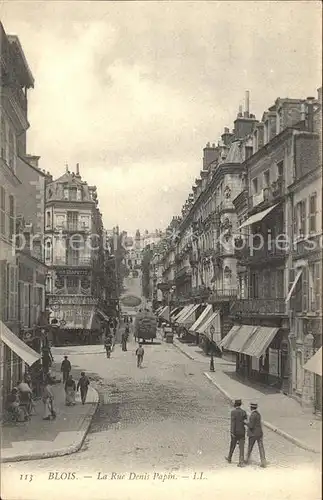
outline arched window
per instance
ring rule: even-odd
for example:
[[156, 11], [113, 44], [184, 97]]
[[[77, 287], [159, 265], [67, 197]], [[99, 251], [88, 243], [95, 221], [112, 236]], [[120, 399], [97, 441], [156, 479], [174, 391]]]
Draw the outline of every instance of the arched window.
[[46, 213], [46, 227], [51, 227], [51, 213], [52, 212], [48, 211]]

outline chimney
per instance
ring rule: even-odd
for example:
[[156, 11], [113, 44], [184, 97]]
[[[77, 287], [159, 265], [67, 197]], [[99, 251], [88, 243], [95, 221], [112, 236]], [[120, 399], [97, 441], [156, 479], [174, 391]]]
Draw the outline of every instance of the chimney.
[[307, 128], [309, 132], [313, 132], [314, 126], [314, 119], [313, 121], [314, 115], [313, 117], [314, 111], [314, 104], [315, 98], [313, 97], [307, 97]]
[[77, 163], [76, 166], [76, 176], [80, 176], [79, 169], [79, 163]]
[[301, 121], [305, 121], [306, 115], [306, 110], [305, 103], [302, 103], [301, 106]]
[[68, 166], [68, 164], [65, 165], [66, 169], [66, 173], [69, 173]]
[[250, 94], [248, 90], [247, 90], [245, 94], [245, 111], [244, 115], [245, 117], [249, 117], [250, 99]]
[[238, 117], [242, 117], [243, 116], [242, 109], [242, 105], [239, 105], [239, 108]]

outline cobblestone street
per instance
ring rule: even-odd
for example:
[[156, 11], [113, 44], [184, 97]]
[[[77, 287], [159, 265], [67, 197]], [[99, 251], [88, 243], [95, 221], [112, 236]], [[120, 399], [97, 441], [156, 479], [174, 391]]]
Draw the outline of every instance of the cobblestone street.
[[[236, 466], [237, 455], [232, 466], [226, 463], [223, 457], [227, 454], [229, 441], [229, 414], [231, 409], [225, 399], [203, 374], [199, 365], [188, 359], [173, 346], [159, 341], [145, 346], [144, 368], [137, 369], [134, 342], [130, 342], [126, 353], [117, 344], [110, 360], [106, 358], [101, 346], [94, 346], [56, 350], [55, 357], [56, 362], [66, 352], [69, 356], [76, 376], [80, 368], [85, 368], [96, 386], [100, 396], [100, 404], [83, 447], [79, 453], [63, 457], [25, 463], [4, 464], [4, 474], [14, 470], [15, 474], [32, 472], [47, 478], [49, 471], [67, 472], [71, 471], [77, 474], [97, 476], [98, 471], [104, 473], [133, 471], [139, 473], [155, 470], [164, 473], [174, 472], [193, 476], [194, 472], [214, 474], [221, 472], [221, 481], [228, 473], [247, 478], [252, 471], [257, 473], [253, 480], [264, 474], [269, 478], [273, 472], [280, 474], [288, 473], [297, 475], [301, 469], [303, 474], [312, 474], [319, 465], [319, 456], [303, 450], [265, 428], [265, 447], [269, 465], [265, 472], [260, 469], [258, 463], [258, 453], [255, 449], [253, 465], [240, 471]], [[82, 348], [88, 351], [88, 355], [80, 354]]]

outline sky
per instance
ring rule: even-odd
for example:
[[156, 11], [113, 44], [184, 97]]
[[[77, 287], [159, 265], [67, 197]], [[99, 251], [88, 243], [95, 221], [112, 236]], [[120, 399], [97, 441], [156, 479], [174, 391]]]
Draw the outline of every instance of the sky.
[[66, 163], [73, 172], [76, 164], [80, 163], [80, 174], [91, 185], [97, 185], [100, 208], [106, 229], [116, 225], [132, 233], [138, 228], [142, 230], [165, 229], [174, 215], [178, 215], [202, 167], [203, 148], [207, 142], [217, 142], [225, 126], [232, 128], [239, 106], [244, 104], [245, 91], [250, 90], [250, 110], [259, 119], [277, 97], [304, 98], [317, 95], [317, 89], [321, 84], [321, 2], [282, 1], [186, 2], [121, 2], [50, 1], [42, 2], [6, 0], [0, 4], [0, 16], [7, 33], [18, 35], [35, 80], [35, 88], [29, 92], [29, 110], [28, 153], [41, 156], [40, 167], [51, 172], [55, 178], [64, 173]]

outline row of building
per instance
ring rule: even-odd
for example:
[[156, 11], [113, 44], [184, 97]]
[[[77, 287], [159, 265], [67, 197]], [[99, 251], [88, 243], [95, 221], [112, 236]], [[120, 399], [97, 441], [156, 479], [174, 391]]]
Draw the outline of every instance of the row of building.
[[95, 186], [90, 186], [81, 178], [78, 164], [75, 172], [70, 172], [67, 166], [64, 175], [54, 180], [50, 174], [39, 167], [39, 157], [27, 153], [28, 108], [28, 94], [34, 85], [34, 79], [17, 36], [7, 35], [0, 23], [0, 117], [1, 121], [0, 190], [0, 271], [1, 386], [3, 398], [22, 375], [25, 363], [30, 365], [40, 357], [44, 345], [50, 337], [56, 343], [92, 341], [102, 333], [102, 320], [116, 314], [118, 301], [118, 275], [118, 228], [110, 235], [104, 230]]
[[[218, 144], [207, 144], [203, 151], [203, 165], [179, 216], [173, 218], [167, 230], [168, 236], [155, 248], [151, 262], [151, 285], [155, 306], [164, 304], [164, 318], [171, 312], [172, 318], [184, 327], [187, 334], [211, 341], [224, 353], [235, 358], [237, 371], [244, 377], [276, 387], [320, 413], [322, 406], [322, 377], [304, 370], [303, 366], [322, 345], [322, 89], [318, 89], [318, 98], [311, 97], [302, 99], [277, 98], [259, 120], [249, 112], [249, 92], [246, 93], [245, 110], [239, 109], [233, 129], [225, 128]], [[157, 300], [157, 289], [163, 292], [162, 302]], [[187, 314], [179, 316], [182, 307]]]

